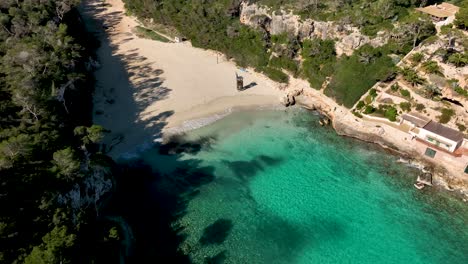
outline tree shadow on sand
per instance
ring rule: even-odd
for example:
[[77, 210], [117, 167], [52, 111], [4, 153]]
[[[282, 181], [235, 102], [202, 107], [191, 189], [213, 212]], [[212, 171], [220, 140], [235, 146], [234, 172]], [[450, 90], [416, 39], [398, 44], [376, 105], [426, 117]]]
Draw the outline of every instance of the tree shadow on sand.
[[[112, 131], [106, 135], [105, 142], [109, 145], [107, 151], [113, 150], [118, 152], [123, 150], [128, 151], [132, 148], [147, 142], [152, 142], [161, 137], [161, 131], [167, 124], [166, 120], [175, 112], [169, 111], [155, 114], [149, 107], [167, 98], [171, 91], [165, 84], [164, 78], [162, 78], [163, 70], [157, 68], [144, 57], [138, 54], [138, 48], [130, 49], [119, 49], [120, 45], [126, 43], [134, 36], [130, 33], [125, 33], [115, 30], [124, 16], [122, 12], [115, 12], [105, 13], [106, 9], [97, 1], [85, 1], [80, 10], [88, 31], [93, 33], [100, 42], [100, 48], [96, 51], [101, 67], [96, 70], [96, 83], [94, 108], [96, 115], [95, 122]], [[116, 37], [111, 40], [111, 35]]]
[[[177, 144], [178, 151], [171, 152], [171, 165], [177, 168], [169, 174], [155, 172], [154, 168], [140, 160], [136, 160], [117, 166], [114, 172], [116, 189], [100, 211], [100, 218], [104, 221], [108, 219], [119, 219], [122, 236], [120, 255], [120, 262], [131, 263], [189, 263], [190, 259], [179, 250], [179, 243], [185, 239], [181, 233], [182, 227], [174, 224], [178, 218], [185, 214], [187, 203], [197, 195], [199, 187], [213, 180], [213, 168], [201, 166], [199, 160], [180, 160], [181, 152], [200, 151], [205, 143], [190, 142], [192, 143]], [[146, 114], [145, 110], [151, 105], [167, 98], [171, 90], [164, 86], [163, 71], [155, 68], [146, 59], [138, 54], [138, 48], [124, 52], [117, 49], [118, 43], [112, 42], [109, 37], [120, 32], [113, 31], [123, 17], [122, 12], [104, 13], [105, 9], [98, 2], [86, 1], [80, 10], [88, 31], [93, 32], [100, 42], [100, 47], [96, 52], [102, 67], [96, 70], [97, 79], [95, 94], [95, 111], [101, 112], [97, 117], [98, 123], [108, 129], [112, 127], [114, 131], [110, 131], [105, 140], [107, 144], [105, 151], [128, 151], [146, 142], [152, 142], [161, 136], [161, 131], [167, 124], [167, 118], [173, 115], [173, 111]], [[98, 263], [108, 263], [110, 256], [96, 250]], [[120, 39], [124, 42], [129, 41], [133, 34], [122, 34]], [[107, 251], [110, 255], [117, 253]], [[106, 111], [101, 110], [105, 107]]]

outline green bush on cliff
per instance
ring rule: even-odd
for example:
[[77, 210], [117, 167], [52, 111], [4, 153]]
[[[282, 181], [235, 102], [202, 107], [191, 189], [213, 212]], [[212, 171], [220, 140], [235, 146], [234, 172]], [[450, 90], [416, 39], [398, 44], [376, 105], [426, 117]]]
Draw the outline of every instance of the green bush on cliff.
[[295, 61], [284, 56], [280, 56], [282, 57], [274, 57], [270, 59], [269, 66], [278, 69], [284, 69], [288, 71], [295, 77], [298, 72], [298, 63]]
[[455, 111], [452, 109], [448, 108], [445, 108], [441, 109], [441, 114], [442, 115], [438, 116], [439, 122], [444, 124], [448, 123], [455, 114]]
[[316, 89], [320, 89], [323, 83], [327, 77], [333, 74], [336, 59], [335, 46], [334, 41], [328, 40], [312, 39], [314, 40], [306, 40], [303, 42], [301, 55], [304, 60], [302, 66], [302, 73], [303, 77], [307, 79], [310, 83], [312, 87]]
[[395, 67], [390, 57], [380, 52], [380, 49], [364, 47], [355, 52], [352, 56], [342, 56], [337, 62], [335, 68], [335, 72], [331, 79], [330, 83], [325, 92], [326, 95], [334, 98], [337, 102], [342, 104], [347, 107], [352, 107], [361, 96], [365, 93], [378, 81], [384, 81], [392, 79], [395, 73]]
[[283, 72], [280, 70], [274, 68], [268, 67], [267, 67], [262, 70], [262, 72], [274, 81], [276, 81], [282, 83], [287, 83], [289, 79], [288, 75]]

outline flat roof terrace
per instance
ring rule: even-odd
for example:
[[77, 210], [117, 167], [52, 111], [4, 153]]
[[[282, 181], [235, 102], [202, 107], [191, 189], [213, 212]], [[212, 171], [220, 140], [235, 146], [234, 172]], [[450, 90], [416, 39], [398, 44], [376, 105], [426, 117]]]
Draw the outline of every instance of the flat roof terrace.
[[428, 6], [421, 8], [417, 8], [415, 9], [419, 11], [430, 15], [435, 17], [442, 18], [446, 18], [452, 16], [453, 16], [459, 11], [459, 7], [456, 6], [452, 4], [443, 2], [445, 3]]

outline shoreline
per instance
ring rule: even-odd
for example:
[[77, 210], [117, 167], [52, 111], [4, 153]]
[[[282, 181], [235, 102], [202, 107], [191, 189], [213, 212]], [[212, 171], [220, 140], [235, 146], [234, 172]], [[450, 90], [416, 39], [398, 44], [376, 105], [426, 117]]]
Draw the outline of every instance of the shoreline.
[[[279, 90], [280, 85], [249, 69], [240, 70], [232, 61], [218, 60], [218, 54], [212, 51], [193, 47], [188, 43], [165, 43], [138, 37], [132, 29], [140, 24], [135, 18], [126, 16], [123, 2], [119, 0], [106, 0], [105, 4], [96, 0], [85, 0], [80, 8], [83, 19], [89, 31], [95, 33], [102, 44], [96, 52], [101, 66], [95, 71], [96, 85], [94, 96], [94, 122], [111, 131], [104, 139], [104, 143], [111, 149], [108, 153], [111, 157], [116, 158], [136, 146], [160, 140], [169, 129], [183, 125], [185, 121], [202, 118], [224, 112], [229, 108], [240, 107], [251, 107], [269, 105], [279, 105], [279, 99], [283, 92]], [[239, 92], [236, 87], [236, 73], [244, 78], [245, 89]]]
[[179, 123], [164, 130], [162, 140], [164, 142], [169, 139], [173, 136], [194, 130], [214, 123], [232, 114], [233, 113], [245, 111], [251, 111], [274, 110], [285, 110], [285, 107], [278, 103], [279, 104], [267, 104], [245, 105], [235, 105], [218, 112], [202, 113], [204, 112], [195, 112], [197, 117], [185, 120], [181, 120]]
[[[430, 161], [423, 157], [408, 139], [409, 135], [405, 134], [388, 125], [357, 118], [346, 108], [339, 105], [321, 92], [310, 87], [309, 82], [291, 77], [289, 85], [284, 90], [280, 90], [281, 85], [252, 70], [245, 74], [246, 80], [255, 83], [255, 87], [241, 92], [234, 91], [230, 86], [230, 76], [238, 67], [231, 61], [215, 62], [216, 52], [192, 47], [186, 43], [160, 43], [156, 41], [138, 38], [131, 32], [131, 26], [139, 25], [135, 18], [124, 15], [123, 3], [119, 0], [108, 0], [111, 4], [102, 11], [90, 10], [97, 1], [87, 0], [84, 4], [89, 21], [95, 24], [91, 31], [99, 33], [102, 45], [97, 52], [102, 66], [112, 64], [95, 72], [98, 84], [95, 95], [95, 110], [105, 109], [102, 115], [94, 115], [95, 122], [111, 130], [113, 134], [107, 137], [106, 142], [111, 146], [113, 158], [128, 157], [176, 133], [181, 133], [210, 124], [228, 115], [234, 111], [263, 107], [282, 107], [279, 99], [292, 94], [298, 99], [297, 104], [309, 109], [314, 109], [329, 117], [336, 133], [341, 136], [353, 137], [362, 141], [373, 143], [423, 164], [434, 168], [433, 179], [436, 184], [450, 190], [455, 189], [468, 198], [468, 181], [450, 170], [450, 163], [443, 166]], [[117, 12], [111, 29], [104, 30], [98, 26], [109, 15]], [[109, 94], [115, 97], [117, 107], [109, 102]], [[117, 137], [122, 137], [121, 142], [114, 142]], [[157, 89], [157, 94], [147, 96]], [[184, 64], [188, 64], [187, 68], [180, 69]], [[121, 75], [126, 79], [112, 77]], [[216, 79], [211, 80], [214, 74]]]
[[[426, 158], [418, 152], [416, 147], [401, 140], [389, 140], [383, 136], [390, 134], [386, 130], [393, 129], [392, 133], [397, 130], [389, 126], [380, 124], [375, 127], [370, 126], [369, 123], [375, 125], [372, 121], [368, 121], [357, 118], [349, 111], [343, 115], [341, 114], [336, 114], [337, 103], [331, 105], [325, 104], [319, 98], [315, 98], [313, 95], [307, 94], [309, 101], [301, 101], [298, 103], [307, 109], [313, 109], [330, 118], [334, 130], [338, 135], [353, 138], [365, 142], [375, 144], [386, 150], [403, 158], [408, 160], [408, 165], [418, 166], [421, 171], [425, 167], [429, 169], [432, 175], [433, 187], [443, 189], [447, 191], [457, 193], [465, 203], [468, 201], [468, 182], [449, 169], [449, 167], [438, 164]], [[362, 125], [363, 122], [367, 122], [368, 124]], [[310, 101], [316, 99], [316, 103]], [[334, 110], [330, 109], [335, 106]], [[351, 120], [348, 116], [352, 116]]]

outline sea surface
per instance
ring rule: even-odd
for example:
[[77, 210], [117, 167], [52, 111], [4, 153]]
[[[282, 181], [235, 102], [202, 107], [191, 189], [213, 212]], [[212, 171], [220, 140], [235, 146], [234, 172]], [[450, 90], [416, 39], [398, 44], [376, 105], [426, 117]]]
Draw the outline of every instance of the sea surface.
[[397, 157], [374, 145], [339, 136], [329, 127], [320, 127], [316, 113], [297, 109], [237, 112], [208, 126], [189, 132], [170, 145], [147, 150], [141, 156], [145, 163], [151, 164], [153, 171], [164, 176], [155, 191], [168, 193], [177, 198], [177, 212], [173, 226], [181, 238], [180, 250], [189, 255], [194, 263], [399, 263], [468, 263], [468, 205], [448, 194], [429, 188], [420, 191], [412, 187], [419, 171], [397, 162]]

